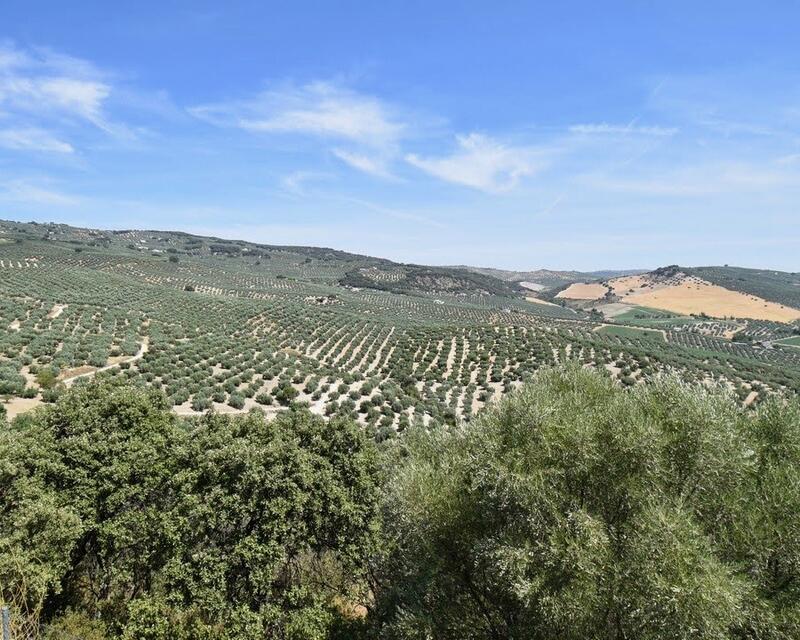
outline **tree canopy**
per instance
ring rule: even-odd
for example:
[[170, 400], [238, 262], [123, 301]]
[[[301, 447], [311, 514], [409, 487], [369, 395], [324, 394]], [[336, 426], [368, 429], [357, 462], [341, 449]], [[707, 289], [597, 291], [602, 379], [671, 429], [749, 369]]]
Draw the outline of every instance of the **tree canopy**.
[[0, 587], [2, 600], [13, 604], [16, 624], [29, 623], [19, 637], [35, 633], [40, 623], [76, 625], [75, 612], [100, 623], [108, 634], [130, 638], [324, 638], [336, 620], [334, 603], [348, 596], [338, 588], [357, 584], [364, 558], [371, 554], [378, 529], [375, 457], [363, 434], [351, 423], [337, 419], [328, 423], [306, 411], [287, 411], [269, 423], [258, 411], [238, 417], [208, 414], [195, 425], [186, 425], [168, 410], [163, 394], [115, 384], [79, 384], [52, 406], [24, 416], [0, 433]]
[[687, 385], [670, 376], [626, 389], [597, 372], [576, 367], [542, 370], [535, 380], [466, 423], [448, 427], [409, 426], [401, 438], [387, 439], [379, 448], [348, 417], [325, 420], [294, 404], [270, 421], [259, 411], [233, 416], [211, 412], [189, 422], [172, 413], [163, 393], [108, 381], [76, 384], [55, 402], [0, 427], [0, 599], [12, 605], [15, 638], [119, 640], [381, 639], [658, 640], [790, 640], [800, 637], [800, 404], [775, 397], [748, 411], [728, 392]]
[[543, 372], [535, 382], [483, 415], [467, 428], [408, 435], [406, 453], [387, 490], [387, 525], [391, 547], [383, 566], [388, 587], [381, 596], [383, 623], [381, 638], [528, 638], [533, 639], [800, 638], [800, 410], [796, 402], [770, 401], [753, 416], [738, 407], [726, 393], [712, 393], [668, 379], [625, 391], [597, 373], [575, 368]]

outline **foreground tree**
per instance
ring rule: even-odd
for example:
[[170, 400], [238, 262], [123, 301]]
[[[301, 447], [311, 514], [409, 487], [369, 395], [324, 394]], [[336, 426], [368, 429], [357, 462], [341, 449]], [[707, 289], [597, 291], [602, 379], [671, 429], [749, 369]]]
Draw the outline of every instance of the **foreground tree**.
[[78, 384], [51, 407], [40, 409], [0, 429], [0, 599], [11, 604], [18, 639], [35, 637], [45, 622], [47, 638], [119, 636], [139, 640], [174, 639], [323, 638], [349, 623], [342, 612], [359, 595], [362, 559], [374, 553], [378, 514], [374, 452], [356, 426], [343, 420], [327, 423], [305, 411], [288, 411], [269, 423], [260, 412], [238, 417], [207, 416], [196, 426], [186, 424], [169, 411], [164, 395], [114, 383]]
[[40, 616], [47, 619], [52, 613], [69, 607], [77, 607], [90, 616], [116, 620], [122, 619], [127, 602], [148, 588], [170, 552], [170, 510], [175, 497], [169, 485], [176, 470], [173, 457], [184, 437], [160, 395], [114, 385], [78, 385], [55, 405], [21, 417], [0, 435], [0, 585], [5, 599], [17, 604], [17, 621], [27, 614], [29, 625], [36, 627]]
[[571, 368], [543, 372], [536, 382], [484, 414], [467, 428], [408, 435], [407, 451], [389, 486], [386, 523], [392, 544], [378, 575], [378, 635], [383, 638], [528, 638], [533, 639], [800, 638], [800, 410], [797, 403], [769, 402], [751, 417], [729, 397], [667, 380], [625, 391], [597, 373]]

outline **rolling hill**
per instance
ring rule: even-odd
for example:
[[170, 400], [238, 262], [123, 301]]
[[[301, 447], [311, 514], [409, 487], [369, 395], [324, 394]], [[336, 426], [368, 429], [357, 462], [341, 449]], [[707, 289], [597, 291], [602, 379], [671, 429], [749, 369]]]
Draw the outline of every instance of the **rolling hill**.
[[[542, 290], [559, 288], [574, 282], [580, 282], [601, 280], [628, 275], [636, 275], [644, 272], [644, 270], [603, 270], [590, 272], [570, 271], [562, 271], [543, 269], [528, 271], [515, 271], [489, 268], [461, 266], [456, 268], [469, 270], [505, 281], [526, 285], [531, 284], [538, 285]], [[527, 287], [534, 290], [538, 287]]]
[[[353, 416], [377, 439], [392, 438], [412, 424], [453, 424], [465, 421], [536, 374], [541, 367], [573, 360], [603, 371], [623, 385], [638, 385], [663, 372], [677, 372], [685, 379], [728, 386], [747, 406], [772, 394], [800, 392], [800, 351], [792, 339], [799, 331], [796, 323], [731, 313], [732, 295], [759, 309], [793, 311], [786, 303], [794, 293], [792, 275], [742, 275], [741, 271], [711, 273], [703, 287], [716, 287], [726, 292], [704, 316], [674, 306], [674, 286], [694, 294], [703, 278], [690, 270], [672, 267], [637, 275], [590, 278], [566, 284], [577, 272], [478, 272], [467, 268], [412, 265], [325, 248], [269, 245], [165, 231], [83, 229], [64, 225], [0, 221], [0, 368], [0, 397], [10, 416], [56, 399], [65, 387], [96, 377], [119, 377], [161, 390], [175, 412], [192, 417], [212, 408], [220, 412], [243, 412], [257, 407], [272, 417], [293, 402], [306, 403], [315, 414]], [[516, 282], [519, 275], [558, 288], [538, 294]], [[732, 274], [743, 291], [728, 289], [711, 281]], [[580, 287], [593, 293], [573, 296]]]
[[603, 304], [615, 305], [614, 312], [620, 311], [620, 304], [658, 309], [688, 315], [701, 315], [710, 317], [761, 320], [788, 323], [800, 320], [800, 276], [772, 271], [768, 272], [724, 267], [684, 268], [674, 265], [638, 275], [625, 276], [598, 281], [585, 281], [571, 284], [558, 291], [554, 298], [586, 304], [602, 303], [598, 310], [603, 311]]

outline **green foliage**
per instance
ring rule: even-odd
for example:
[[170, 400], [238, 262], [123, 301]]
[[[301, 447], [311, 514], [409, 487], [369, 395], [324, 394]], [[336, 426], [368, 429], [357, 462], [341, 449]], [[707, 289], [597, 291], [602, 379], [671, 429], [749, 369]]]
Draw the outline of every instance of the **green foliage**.
[[42, 640], [107, 640], [106, 628], [102, 621], [90, 619], [87, 615], [70, 611], [45, 626], [42, 636]]
[[598, 374], [571, 368], [543, 372], [535, 383], [483, 415], [467, 429], [412, 433], [407, 440], [408, 453], [394, 473], [386, 505], [391, 547], [383, 566], [383, 585], [391, 585], [378, 595], [384, 618], [381, 638], [716, 638], [795, 638], [800, 634], [800, 421], [798, 404], [766, 403], [753, 418], [722, 393], [709, 394], [669, 379], [625, 392]]
[[0, 366], [0, 394], [8, 394], [21, 395], [26, 383], [25, 378], [16, 371], [13, 367], [7, 366]]
[[296, 388], [292, 386], [289, 382], [281, 382], [277, 387], [273, 393], [275, 400], [281, 404], [287, 406], [299, 395], [299, 393]]
[[53, 367], [45, 366], [40, 369], [36, 374], [36, 381], [40, 388], [45, 389], [49, 389], [56, 385], [57, 379], [57, 371]]
[[800, 273], [790, 273], [771, 270], [751, 269], [726, 266], [724, 267], [702, 267], [685, 270], [713, 283], [735, 291], [739, 291], [792, 307], [800, 308]]
[[442, 292], [459, 294], [476, 293], [487, 295], [510, 296], [519, 295], [522, 290], [520, 286], [513, 282], [507, 282], [494, 277], [466, 269], [454, 267], [433, 267], [414, 265], [397, 265], [384, 260], [385, 264], [378, 264], [348, 272], [339, 282], [344, 286], [375, 289], [398, 293], [421, 292]]
[[363, 580], [363, 559], [373, 554], [378, 532], [375, 454], [356, 425], [340, 419], [329, 423], [302, 410], [287, 411], [269, 424], [259, 412], [234, 417], [208, 414], [191, 428], [170, 412], [163, 394], [110, 382], [75, 385], [53, 405], [23, 416], [0, 431], [0, 599], [11, 603], [20, 634], [34, 635], [45, 621], [48, 637], [102, 637], [211, 639], [327, 637], [327, 629], [338, 623], [337, 599], [355, 597]]

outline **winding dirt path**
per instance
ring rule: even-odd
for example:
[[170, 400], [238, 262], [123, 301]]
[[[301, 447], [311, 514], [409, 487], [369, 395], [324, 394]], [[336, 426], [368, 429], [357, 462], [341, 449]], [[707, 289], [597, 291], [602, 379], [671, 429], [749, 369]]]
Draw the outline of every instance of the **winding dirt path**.
[[[149, 337], [145, 336], [142, 341], [139, 351], [134, 355], [105, 366], [62, 378], [59, 382], [69, 387], [78, 379], [93, 376], [100, 372], [119, 367], [123, 362], [132, 363], [142, 358], [149, 349]], [[6, 410], [7, 419], [10, 421], [18, 415], [34, 409], [44, 402], [39, 398], [25, 398], [15, 397], [2, 404]]]
[[71, 386], [75, 381], [79, 379], [96, 375], [98, 373], [118, 367], [124, 363], [132, 363], [141, 359], [149, 349], [149, 336], [144, 336], [139, 350], [136, 354], [127, 358], [124, 358], [119, 361], [102, 367], [63, 378], [61, 381], [67, 386]]

